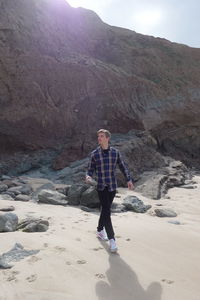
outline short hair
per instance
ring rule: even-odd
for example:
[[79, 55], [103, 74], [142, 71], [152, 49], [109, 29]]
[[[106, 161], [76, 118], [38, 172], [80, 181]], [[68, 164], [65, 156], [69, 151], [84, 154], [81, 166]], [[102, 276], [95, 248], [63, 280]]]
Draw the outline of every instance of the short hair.
[[109, 131], [105, 129], [101, 129], [97, 131], [97, 135], [100, 133], [104, 133], [107, 138], [111, 138], [111, 134], [110, 131]]

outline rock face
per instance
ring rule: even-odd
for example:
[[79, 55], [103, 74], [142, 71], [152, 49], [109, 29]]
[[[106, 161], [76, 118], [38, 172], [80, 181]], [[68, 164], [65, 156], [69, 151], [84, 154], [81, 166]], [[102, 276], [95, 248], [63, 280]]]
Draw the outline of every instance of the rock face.
[[91, 147], [96, 130], [105, 127], [114, 132], [125, 133], [133, 129], [148, 131], [154, 136], [160, 150], [185, 162], [192, 161], [196, 164], [199, 160], [200, 136], [199, 116], [200, 112], [200, 50], [173, 43], [166, 40], [142, 35], [132, 31], [107, 25], [94, 13], [85, 9], [70, 7], [65, 0], [0, 0], [0, 146], [0, 159], [5, 160], [8, 154], [13, 154], [19, 151], [30, 151], [55, 147], [64, 145], [64, 150], [55, 162], [55, 169], [63, 168], [63, 159], [66, 167], [72, 161], [84, 157]]

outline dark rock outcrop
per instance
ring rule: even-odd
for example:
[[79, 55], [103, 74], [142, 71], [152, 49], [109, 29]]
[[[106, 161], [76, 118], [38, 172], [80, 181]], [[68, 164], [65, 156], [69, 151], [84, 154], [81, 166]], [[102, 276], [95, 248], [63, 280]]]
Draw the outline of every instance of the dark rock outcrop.
[[[166, 40], [142, 35], [132, 31], [107, 25], [93, 12], [85, 9], [70, 7], [65, 0], [29, 0], [0, 0], [0, 139], [0, 158], [2, 162], [0, 166], [0, 172], [5, 174], [20, 161], [16, 156], [9, 157], [19, 151], [26, 153], [39, 149], [56, 148], [60, 154], [54, 162], [54, 169], [63, 168], [73, 161], [85, 157], [93, 145], [94, 134], [97, 129], [105, 127], [114, 132], [126, 133], [131, 129], [148, 131], [154, 136], [160, 151], [190, 164], [199, 162], [200, 134], [199, 118], [200, 110], [200, 49], [196, 49], [170, 42]], [[43, 160], [35, 158], [21, 160], [19, 170], [23, 172], [41, 164]], [[4, 164], [6, 160], [10, 161], [8, 165]]]

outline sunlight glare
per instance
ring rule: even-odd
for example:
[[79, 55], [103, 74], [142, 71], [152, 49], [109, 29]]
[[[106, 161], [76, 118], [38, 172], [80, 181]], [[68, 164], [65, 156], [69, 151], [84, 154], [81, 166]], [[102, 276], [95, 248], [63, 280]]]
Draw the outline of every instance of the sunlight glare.
[[139, 31], [147, 29], [146, 27], [154, 27], [158, 25], [161, 22], [162, 18], [162, 11], [160, 10], [146, 10], [148, 11], [143, 11], [135, 14], [134, 17], [134, 23], [136, 31], [137, 29], [141, 30]]

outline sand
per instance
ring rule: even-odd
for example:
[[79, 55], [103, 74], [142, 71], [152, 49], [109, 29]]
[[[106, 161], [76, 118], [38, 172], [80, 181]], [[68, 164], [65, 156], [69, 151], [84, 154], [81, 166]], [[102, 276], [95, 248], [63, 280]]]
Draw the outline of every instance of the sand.
[[[0, 208], [10, 205], [14, 205], [16, 214], [21, 219], [31, 216], [48, 219], [50, 223], [49, 230], [41, 233], [30, 233], [18, 232], [0, 233], [0, 254], [9, 251], [16, 242], [21, 243], [26, 250], [40, 250], [38, 254], [27, 257], [18, 262], [14, 262], [12, 269], [0, 270], [0, 300], [66, 300], [70, 299], [99, 300], [200, 300], [200, 294], [200, 197], [200, 177], [195, 175], [195, 189], [173, 188], [168, 191], [167, 197], [159, 200], [150, 200], [133, 191], [129, 191], [124, 188], [119, 188], [119, 193], [115, 201], [120, 202], [123, 197], [129, 194], [138, 196], [147, 204], [151, 204], [153, 208], [143, 215], [131, 212], [113, 214], [112, 218], [116, 235], [118, 250], [117, 255], [109, 252], [108, 242], [100, 242], [95, 236], [98, 217], [98, 212], [87, 213], [76, 207], [64, 207], [26, 202], [0, 201]], [[163, 208], [171, 208], [179, 215], [175, 218], [160, 218], [154, 215], [154, 210], [160, 202]], [[173, 220], [180, 221], [179, 226], [168, 222]]]

